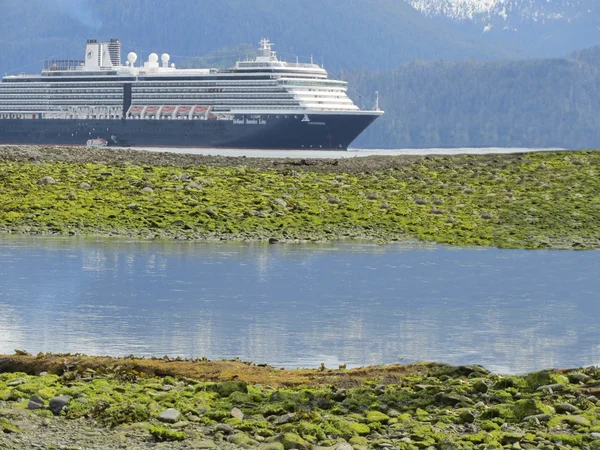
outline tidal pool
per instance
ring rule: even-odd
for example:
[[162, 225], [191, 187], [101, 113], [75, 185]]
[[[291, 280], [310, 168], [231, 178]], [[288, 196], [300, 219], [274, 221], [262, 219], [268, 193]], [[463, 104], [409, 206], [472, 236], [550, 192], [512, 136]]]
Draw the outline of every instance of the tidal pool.
[[459, 364], [478, 363], [498, 372], [522, 372], [546, 368], [600, 364], [599, 289], [600, 252], [504, 250], [491, 248], [457, 248], [411, 244], [379, 245], [361, 242], [329, 244], [247, 244], [131, 241], [120, 239], [58, 238], [0, 235], [0, 353], [11, 353], [18, 348], [32, 352], [63, 352], [110, 355], [206, 357], [210, 359], [235, 358], [289, 368], [347, 365], [352, 366], [428, 360]]

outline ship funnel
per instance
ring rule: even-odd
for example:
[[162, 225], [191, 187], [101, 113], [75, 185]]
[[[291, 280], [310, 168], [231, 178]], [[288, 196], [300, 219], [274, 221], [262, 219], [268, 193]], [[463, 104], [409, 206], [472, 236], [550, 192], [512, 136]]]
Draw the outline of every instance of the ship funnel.
[[113, 66], [121, 66], [121, 43], [119, 39], [111, 39], [108, 44], [108, 48], [111, 62]]

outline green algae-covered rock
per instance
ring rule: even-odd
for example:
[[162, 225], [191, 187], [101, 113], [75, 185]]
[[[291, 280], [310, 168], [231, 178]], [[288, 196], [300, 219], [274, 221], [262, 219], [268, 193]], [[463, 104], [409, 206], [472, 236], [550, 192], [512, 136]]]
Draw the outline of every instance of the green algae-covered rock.
[[285, 450], [292, 449], [307, 449], [311, 446], [308, 442], [296, 434], [292, 433], [285, 433], [281, 439], [281, 443]]
[[284, 450], [284, 447], [282, 443], [278, 442], [273, 442], [269, 443], [266, 443], [259, 446], [259, 450]]
[[591, 422], [586, 418], [582, 416], [576, 415], [570, 415], [572, 416], [567, 416], [562, 420], [572, 426], [576, 426], [589, 427], [591, 426]]
[[0, 431], [1, 431], [5, 433], [21, 433], [22, 431], [15, 425], [7, 419], [5, 418], [1, 418], [0, 416]]
[[218, 393], [222, 397], [226, 397], [230, 396], [234, 392], [248, 393], [248, 388], [247, 384], [243, 382], [228, 381], [226, 382], [218, 383], [212, 386], [207, 386], [207, 390], [212, 390]]
[[371, 431], [369, 426], [365, 424], [359, 423], [350, 422], [348, 425], [348, 429], [361, 436], [368, 435]]
[[37, 390], [36, 395], [37, 395], [43, 399], [48, 400], [52, 398], [57, 395], [57, 390], [51, 387], [47, 387]]
[[232, 435], [227, 438], [228, 441], [236, 445], [241, 446], [248, 447], [256, 444], [256, 441], [251, 438], [246, 434], [242, 432], [240, 432]]
[[528, 416], [532, 416], [540, 414], [553, 414], [555, 413], [554, 409], [550, 407], [545, 405], [538, 400], [534, 399], [523, 399], [517, 401], [513, 406], [514, 414], [517, 420], [521, 420]]
[[367, 422], [372, 423], [370, 422], [379, 423], [386, 423], [390, 420], [389, 416], [381, 412], [377, 411], [368, 411], [366, 415]]
[[217, 446], [215, 442], [211, 440], [202, 440], [200, 441], [195, 443], [193, 448], [201, 450], [212, 450], [217, 448]]

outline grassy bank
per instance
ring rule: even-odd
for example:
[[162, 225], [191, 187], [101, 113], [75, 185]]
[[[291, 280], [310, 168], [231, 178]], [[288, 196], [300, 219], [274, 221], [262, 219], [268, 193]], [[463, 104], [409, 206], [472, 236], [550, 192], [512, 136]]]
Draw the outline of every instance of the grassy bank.
[[[559, 371], [546, 371], [517, 376], [495, 375], [478, 366], [454, 367], [436, 364], [376, 367], [347, 370], [342, 368], [290, 371], [235, 361], [185, 361], [101, 358], [42, 354], [35, 356], [0, 356], [0, 440], [0, 448], [19, 448], [35, 439], [46, 439], [47, 448], [58, 448], [62, 439], [81, 439], [78, 448], [95, 448], [94, 443], [104, 442], [104, 449], [127, 441], [128, 448], [145, 448], [153, 442], [168, 441], [170, 448], [237, 448], [290, 449], [331, 448], [343, 449], [392, 448], [407, 449], [600, 448], [600, 370], [595, 368]], [[62, 436], [50, 432], [55, 428], [62, 430]], [[83, 428], [86, 436], [77, 435]]]
[[504, 155], [432, 157], [373, 157], [331, 161], [305, 160], [259, 161], [247, 158], [165, 156], [153, 163], [153, 156], [143, 152], [116, 151], [95, 154], [95, 158], [84, 158], [86, 149], [70, 149], [74, 157], [45, 157], [43, 148], [34, 159], [23, 152], [0, 149], [0, 230], [25, 233], [102, 234], [156, 238], [259, 240], [321, 240], [345, 238], [366, 238], [387, 241], [411, 238], [448, 244], [530, 248], [600, 248], [600, 152], [587, 151]]

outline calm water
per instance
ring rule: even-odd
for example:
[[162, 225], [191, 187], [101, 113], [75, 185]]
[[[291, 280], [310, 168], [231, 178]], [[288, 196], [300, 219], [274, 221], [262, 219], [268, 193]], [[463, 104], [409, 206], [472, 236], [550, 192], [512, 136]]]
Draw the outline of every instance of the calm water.
[[366, 244], [317, 245], [261, 245], [132, 242], [124, 240], [99, 240], [22, 237], [0, 235], [0, 353], [11, 353], [17, 348], [30, 351], [77, 352], [101, 355], [176, 355], [215, 358], [239, 358], [286, 367], [356, 365], [433, 360], [454, 363], [479, 363], [500, 372], [518, 372], [551, 367], [600, 364], [600, 305], [598, 301], [600, 252], [548, 251], [525, 251]]

